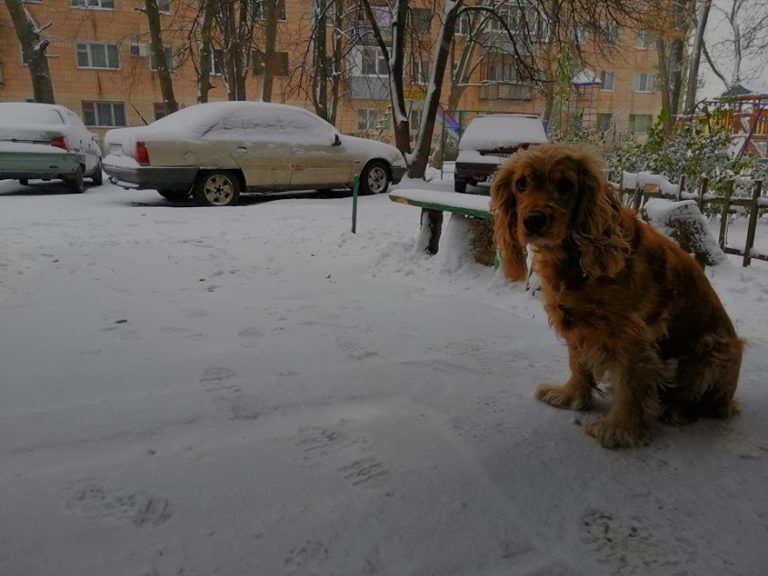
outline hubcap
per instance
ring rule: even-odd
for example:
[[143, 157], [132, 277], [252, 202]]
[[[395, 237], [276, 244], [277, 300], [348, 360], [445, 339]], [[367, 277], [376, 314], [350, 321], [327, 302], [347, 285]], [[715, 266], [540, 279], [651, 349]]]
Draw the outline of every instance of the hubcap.
[[371, 192], [375, 193], [379, 193], [383, 191], [387, 182], [387, 175], [385, 169], [379, 166], [375, 166], [369, 171], [368, 178], [368, 186]]
[[224, 175], [216, 174], [208, 178], [205, 183], [204, 190], [204, 194], [207, 200], [213, 205], [225, 205], [231, 202], [234, 195], [234, 185], [230, 178]]

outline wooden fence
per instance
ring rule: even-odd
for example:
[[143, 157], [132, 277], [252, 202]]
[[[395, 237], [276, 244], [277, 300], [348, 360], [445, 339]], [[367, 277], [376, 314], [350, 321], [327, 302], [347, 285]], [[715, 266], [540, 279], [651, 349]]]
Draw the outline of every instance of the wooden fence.
[[[684, 176], [677, 185], [671, 184], [665, 177], [636, 175], [624, 173], [616, 186], [624, 203], [639, 213], [650, 198], [661, 198], [675, 201], [695, 200], [700, 210], [704, 213], [704, 206], [710, 204], [719, 205], [720, 225], [718, 241], [720, 247], [725, 253], [742, 256], [742, 263], [745, 267], [750, 265], [752, 258], [768, 262], [768, 253], [761, 252], [754, 247], [758, 221], [762, 211], [768, 210], [768, 197], [763, 196], [763, 183], [759, 180], [742, 179], [725, 181], [721, 186], [722, 195], [709, 192], [709, 179], [705, 177], [700, 179], [695, 190], [687, 191]], [[745, 244], [743, 248], [728, 245], [727, 238], [729, 216], [733, 207], [745, 207], [748, 213], [748, 224]], [[737, 184], [750, 190], [750, 197], [736, 197], [733, 192]]]

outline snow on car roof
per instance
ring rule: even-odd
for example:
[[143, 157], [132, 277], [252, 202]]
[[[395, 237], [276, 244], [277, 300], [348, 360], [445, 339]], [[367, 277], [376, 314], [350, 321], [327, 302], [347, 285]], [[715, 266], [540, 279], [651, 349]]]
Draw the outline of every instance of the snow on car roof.
[[537, 116], [507, 114], [494, 114], [476, 118], [471, 122], [462, 136], [459, 143], [459, 150], [490, 150], [516, 146], [522, 144], [538, 144], [547, 142], [547, 138], [542, 121]]
[[306, 133], [308, 120], [324, 128], [332, 129], [321, 118], [306, 110], [294, 106], [272, 103], [245, 101], [222, 101], [194, 105], [180, 110], [150, 124], [149, 127], [166, 132], [177, 132], [181, 133], [198, 132], [205, 132], [225, 117], [235, 118], [238, 112], [255, 112], [260, 111], [265, 113], [262, 118], [273, 116], [274, 122], [279, 122], [281, 128], [287, 132]]

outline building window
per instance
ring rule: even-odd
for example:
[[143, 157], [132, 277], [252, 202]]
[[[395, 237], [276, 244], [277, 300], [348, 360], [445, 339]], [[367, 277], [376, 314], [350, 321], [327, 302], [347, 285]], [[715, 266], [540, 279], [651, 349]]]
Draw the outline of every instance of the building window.
[[166, 116], [166, 108], [164, 102], [154, 102], [153, 104], [154, 120], [158, 120]]
[[652, 120], [652, 115], [648, 114], [630, 114], [629, 119], [629, 128], [632, 133], [647, 133], [651, 126]]
[[106, 102], [82, 101], [82, 115], [84, 123], [88, 126], [101, 127], [113, 127], [126, 126], [124, 102]]
[[411, 79], [413, 84], [425, 84], [426, 78], [424, 71], [424, 63], [421, 59], [416, 59], [412, 61], [411, 72]]
[[515, 64], [510, 58], [491, 57], [490, 61], [486, 62], [483, 81], [494, 82], [513, 83], [518, 82], [518, 76]]
[[[289, 69], [287, 52], [275, 52], [273, 55], [273, 63], [271, 67], [272, 76], [288, 76]], [[253, 52], [252, 57], [252, 66], [253, 74], [259, 76], [264, 75], [266, 67], [265, 58], [265, 54], [258, 50]]]
[[[164, 50], [166, 62], [169, 70], [174, 70], [176, 67], [175, 57], [174, 52], [172, 47], [164, 47], [163, 50]], [[157, 64], [154, 52], [150, 52], [150, 71], [157, 71]]]
[[170, 0], [157, 0], [157, 4], [159, 12], [167, 14], [171, 13], [170, 12]]
[[358, 124], [358, 130], [362, 131], [373, 130], [377, 129], [379, 118], [379, 110], [375, 109], [361, 108], [357, 110]]
[[636, 38], [635, 47], [639, 49], [656, 49], [656, 39], [650, 32], [646, 31], [642, 31], [637, 34]]
[[210, 75], [224, 75], [224, 50], [219, 48], [215, 48], [212, 52], [211, 70]]
[[465, 35], [469, 35], [470, 31], [471, 25], [469, 14], [465, 13], [460, 14], [455, 23], [455, 34], [461, 36]]
[[643, 93], [653, 93], [655, 90], [655, 82], [656, 74], [652, 73], [643, 72], [641, 73], [635, 73], [633, 77], [633, 91]]
[[380, 48], [375, 46], [361, 46], [358, 52], [359, 60], [356, 72], [358, 76], [388, 76], [388, 71], [387, 63]]
[[286, 4], [285, 0], [250, 0], [251, 13], [253, 20], [264, 20], [266, 13], [266, 7], [265, 3], [271, 1], [276, 2], [275, 10], [279, 21], [286, 21]]
[[614, 91], [614, 71], [608, 71], [604, 70], [600, 72], [600, 77], [601, 85], [600, 90], [605, 91]]
[[602, 38], [606, 45], [610, 46], [614, 46], [618, 45], [620, 37], [619, 26], [615, 23], [611, 22], [606, 24], [602, 27]]
[[613, 126], [613, 113], [597, 113], [597, 128], [598, 132], [604, 133], [611, 130]]
[[582, 45], [587, 42], [588, 34], [586, 27], [576, 24], [573, 29], [573, 40], [574, 44], [578, 45]]
[[77, 54], [77, 67], [82, 68], [113, 69], [119, 69], [120, 65], [119, 52], [117, 44], [90, 42], [78, 42], [76, 46]]
[[431, 24], [432, 15], [432, 11], [428, 9], [416, 8], [411, 8], [410, 11], [411, 24], [414, 31], [421, 34], [429, 33]]
[[115, 5], [115, 0], [70, 0], [71, 7], [76, 8], [89, 8], [110, 9], [114, 9]]

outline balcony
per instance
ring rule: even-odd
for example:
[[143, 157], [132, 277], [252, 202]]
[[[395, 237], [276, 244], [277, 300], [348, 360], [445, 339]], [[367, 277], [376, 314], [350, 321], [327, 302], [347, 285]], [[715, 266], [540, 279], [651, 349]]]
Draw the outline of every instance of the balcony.
[[489, 83], [480, 86], [479, 95], [480, 100], [500, 100], [523, 101], [528, 101], [532, 99], [533, 95], [533, 88], [530, 84], [516, 83]]

